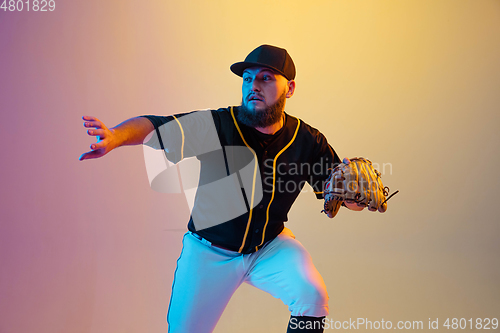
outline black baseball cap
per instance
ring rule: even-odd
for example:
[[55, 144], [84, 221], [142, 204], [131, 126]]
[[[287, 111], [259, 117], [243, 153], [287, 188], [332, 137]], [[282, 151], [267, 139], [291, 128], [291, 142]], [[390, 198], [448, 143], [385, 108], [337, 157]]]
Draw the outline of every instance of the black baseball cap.
[[289, 80], [293, 80], [295, 78], [296, 72], [294, 64], [289, 54], [285, 49], [269, 45], [261, 45], [255, 49], [247, 56], [243, 62], [238, 62], [230, 66], [231, 71], [237, 75], [242, 76], [245, 69], [251, 67], [257, 66], [266, 67], [275, 70]]

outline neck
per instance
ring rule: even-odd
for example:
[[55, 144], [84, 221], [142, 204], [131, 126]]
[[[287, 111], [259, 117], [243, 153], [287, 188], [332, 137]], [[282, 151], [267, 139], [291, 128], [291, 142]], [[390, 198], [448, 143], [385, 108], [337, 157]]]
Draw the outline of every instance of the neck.
[[276, 123], [269, 126], [263, 127], [255, 127], [255, 129], [262, 133], [272, 135], [279, 131], [284, 125], [285, 114], [283, 112], [283, 114], [279, 121]]

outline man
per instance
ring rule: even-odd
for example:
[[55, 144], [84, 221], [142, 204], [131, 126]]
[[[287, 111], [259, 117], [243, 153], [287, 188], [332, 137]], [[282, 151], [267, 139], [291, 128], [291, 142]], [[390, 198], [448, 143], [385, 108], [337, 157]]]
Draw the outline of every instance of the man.
[[[341, 162], [321, 132], [284, 112], [286, 100], [294, 95], [295, 87], [295, 66], [287, 50], [263, 44], [251, 52], [244, 61], [232, 65], [230, 70], [243, 78], [242, 91], [242, 102], [240, 106], [164, 117], [154, 116], [143, 116], [130, 119], [110, 129], [94, 117], [83, 117], [89, 135], [97, 136], [98, 142], [91, 145], [91, 151], [83, 154], [80, 160], [102, 157], [118, 146], [140, 144], [153, 131], [146, 144], [164, 150], [168, 160], [177, 163], [190, 156], [195, 156], [201, 163], [200, 185], [187, 231], [183, 239], [183, 249], [177, 263], [167, 318], [170, 332], [195, 333], [212, 332], [230, 298], [241, 283], [245, 282], [280, 298], [289, 308], [291, 315], [287, 332], [323, 332], [322, 319], [328, 315], [328, 297], [324, 281], [313, 264], [308, 252], [284, 225], [289, 210], [306, 182], [312, 186], [318, 198], [323, 199], [322, 188], [331, 168]], [[242, 194], [242, 205], [246, 210], [229, 218], [220, 218], [220, 213], [236, 205], [222, 205], [218, 199], [227, 192], [225, 187], [216, 195], [207, 191], [201, 184], [213, 184], [232, 175]], [[246, 177], [239, 170], [247, 164], [253, 177]], [[233, 154], [234, 147], [245, 148], [247, 153]], [[250, 179], [246, 186], [243, 178]]]

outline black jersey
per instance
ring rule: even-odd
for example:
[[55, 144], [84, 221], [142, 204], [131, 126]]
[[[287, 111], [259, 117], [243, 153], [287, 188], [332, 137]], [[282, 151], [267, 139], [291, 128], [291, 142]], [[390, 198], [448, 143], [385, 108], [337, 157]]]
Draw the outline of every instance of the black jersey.
[[[323, 184], [330, 172], [341, 160], [320, 132], [297, 118], [285, 113], [285, 124], [276, 134], [268, 135], [237, 122], [238, 107], [230, 107], [201, 112], [210, 112], [221, 147], [247, 147], [255, 157], [259, 172], [262, 193], [258, 202], [252, 202], [255, 197], [253, 192], [246, 193], [247, 212], [224, 223], [197, 230], [192, 215], [188, 224], [188, 229], [215, 244], [240, 253], [250, 253], [256, 251], [266, 243], [274, 238], [283, 230], [289, 210], [306, 183], [310, 184], [318, 199], [322, 199]], [[229, 172], [227, 151], [223, 149], [225, 163], [217, 163], [213, 157], [217, 153], [208, 153], [206, 149], [198, 149], [207, 141], [203, 126], [199, 124], [192, 126], [193, 130], [186, 130], [182, 125], [182, 117], [190, 113], [170, 116], [144, 116], [152, 122], [160, 138], [160, 145], [170, 160], [177, 162], [188, 156], [195, 156], [201, 161], [201, 172], [200, 183], [204, 181], [203, 176], [204, 170], [218, 170], [222, 173]], [[169, 137], [168, 143], [157, 130], [162, 125], [173, 121], [177, 123], [174, 127], [178, 129], [180, 139]], [[185, 141], [184, 136], [196, 136], [201, 138], [196, 143]], [[201, 194], [196, 199], [203, 203], [204, 198]]]

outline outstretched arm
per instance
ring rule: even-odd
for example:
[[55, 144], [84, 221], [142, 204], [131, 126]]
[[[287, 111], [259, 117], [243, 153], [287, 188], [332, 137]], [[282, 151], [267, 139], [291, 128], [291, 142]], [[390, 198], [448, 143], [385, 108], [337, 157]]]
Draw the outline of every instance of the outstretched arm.
[[91, 151], [85, 153], [80, 156], [79, 160], [98, 158], [103, 156], [112, 150], [121, 146], [128, 145], [135, 145], [142, 144], [147, 135], [154, 130], [154, 127], [148, 119], [143, 117], [139, 117], [131, 118], [110, 129], [107, 128], [101, 121], [94, 117], [88, 116], [81, 117], [84, 121], [84, 127], [90, 128], [87, 132], [90, 136], [94, 136], [97, 138], [97, 142], [90, 145]]

